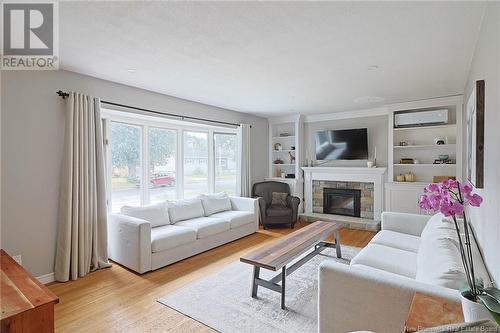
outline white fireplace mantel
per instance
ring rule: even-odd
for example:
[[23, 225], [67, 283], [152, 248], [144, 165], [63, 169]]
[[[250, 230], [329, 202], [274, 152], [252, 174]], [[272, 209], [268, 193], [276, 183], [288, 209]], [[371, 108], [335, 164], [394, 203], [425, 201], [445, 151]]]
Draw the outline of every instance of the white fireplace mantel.
[[312, 213], [313, 203], [313, 197], [312, 184], [314, 180], [333, 181], [365, 182], [374, 184], [374, 220], [380, 222], [383, 204], [383, 187], [386, 168], [348, 167], [303, 167], [305, 184], [304, 187], [305, 213]]

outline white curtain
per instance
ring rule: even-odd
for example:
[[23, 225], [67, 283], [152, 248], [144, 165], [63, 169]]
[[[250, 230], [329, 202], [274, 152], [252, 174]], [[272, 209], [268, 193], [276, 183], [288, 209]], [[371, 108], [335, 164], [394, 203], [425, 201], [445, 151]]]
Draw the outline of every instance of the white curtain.
[[239, 140], [239, 147], [240, 157], [239, 162], [240, 168], [239, 181], [238, 183], [240, 196], [245, 197], [251, 197], [251, 170], [250, 165], [251, 159], [250, 150], [250, 137], [251, 125], [247, 124], [240, 124], [238, 136]]
[[75, 280], [94, 270], [110, 266], [107, 254], [107, 219], [103, 138], [99, 99], [78, 93], [72, 92], [66, 102], [65, 125], [65, 143], [62, 176], [60, 192], [60, 208], [55, 269], [55, 277], [57, 281]]

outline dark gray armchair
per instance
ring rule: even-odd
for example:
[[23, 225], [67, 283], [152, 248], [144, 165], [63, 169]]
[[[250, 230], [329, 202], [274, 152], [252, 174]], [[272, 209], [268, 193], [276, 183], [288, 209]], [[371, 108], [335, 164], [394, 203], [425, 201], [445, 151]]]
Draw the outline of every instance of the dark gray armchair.
[[[259, 198], [259, 205], [261, 221], [263, 225], [264, 229], [270, 225], [290, 224], [290, 227], [293, 228], [298, 218], [298, 208], [301, 200], [297, 197], [290, 195], [290, 188], [288, 184], [280, 182], [270, 181], [264, 181], [266, 182], [254, 183], [252, 190], [252, 197]], [[276, 205], [272, 205], [272, 193], [275, 192], [288, 193], [288, 196], [286, 200], [287, 206]]]

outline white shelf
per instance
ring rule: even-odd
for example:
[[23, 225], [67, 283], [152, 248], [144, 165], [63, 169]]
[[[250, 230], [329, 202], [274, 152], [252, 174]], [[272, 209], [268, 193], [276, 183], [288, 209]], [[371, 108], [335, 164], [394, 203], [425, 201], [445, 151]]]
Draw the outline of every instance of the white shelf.
[[291, 164], [281, 163], [282, 164], [278, 163], [274, 163], [271, 165], [276, 166], [295, 166], [295, 164]]
[[437, 129], [452, 128], [456, 128], [456, 124], [448, 124], [446, 125], [425, 126], [421, 126], [409, 127], [393, 128], [394, 131], [401, 131], [412, 130], [431, 129]]
[[422, 163], [414, 164], [401, 164], [395, 163], [394, 166], [409, 166], [426, 167], [452, 167], [456, 166], [456, 163], [452, 164], [426, 164]]
[[455, 148], [456, 146], [456, 144], [446, 144], [442, 145], [414, 145], [400, 146], [396, 146], [396, 145], [392, 148], [397, 149], [404, 149], [408, 148], [409, 149], [428, 148]]
[[295, 152], [295, 150], [286, 150], [282, 149], [284, 150], [272, 150], [273, 153], [288, 152]]
[[294, 140], [295, 136], [293, 135], [289, 136], [278, 136], [272, 137], [273, 141], [275, 139], [288, 139], [293, 138]]

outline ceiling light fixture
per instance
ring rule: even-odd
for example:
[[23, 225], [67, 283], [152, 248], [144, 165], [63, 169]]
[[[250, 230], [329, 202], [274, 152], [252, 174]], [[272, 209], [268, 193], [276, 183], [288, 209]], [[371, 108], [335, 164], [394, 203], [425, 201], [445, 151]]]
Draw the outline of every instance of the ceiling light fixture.
[[362, 104], [374, 103], [381, 102], [385, 100], [386, 99], [382, 97], [370, 96], [363, 96], [354, 99], [354, 102]]

